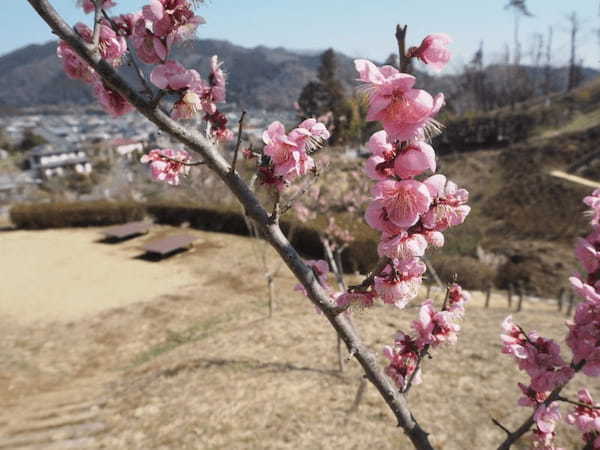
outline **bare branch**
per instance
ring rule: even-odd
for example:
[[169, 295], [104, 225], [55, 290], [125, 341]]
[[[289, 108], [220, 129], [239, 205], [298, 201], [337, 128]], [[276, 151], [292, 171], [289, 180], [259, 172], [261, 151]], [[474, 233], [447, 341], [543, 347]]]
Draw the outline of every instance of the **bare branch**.
[[358, 285], [354, 285], [349, 287], [349, 291], [353, 292], [358, 291], [364, 291], [373, 284], [375, 276], [379, 275], [391, 261], [387, 256], [380, 258], [375, 267], [367, 277]]
[[124, 97], [161, 130], [168, 133], [186, 146], [202, 155], [204, 161], [225, 183], [243, 206], [247, 213], [307, 291], [308, 296], [315, 306], [319, 308], [349, 349], [356, 349], [355, 356], [365, 372], [366, 377], [371, 381], [391, 410], [400, 426], [417, 449], [433, 450], [426, 433], [416, 421], [404, 396], [400, 394], [384, 373], [375, 356], [367, 347], [347, 318], [342, 314], [337, 314], [337, 309], [333, 301], [321, 287], [311, 269], [306, 266], [300, 256], [286, 238], [278, 224], [271, 221], [268, 213], [261, 205], [247, 184], [235, 172], [231, 174], [231, 167], [210, 141], [195, 131], [187, 129], [160, 110], [138, 93], [117, 73], [111, 65], [101, 59], [100, 55], [88, 48], [54, 9], [47, 0], [26, 0], [50, 26], [57, 35], [71, 46], [104, 80], [110, 87]]
[[231, 167], [231, 173], [235, 172], [239, 149], [241, 144], [243, 127], [244, 120], [246, 113], [246, 111], [242, 111], [242, 113], [239, 120], [237, 141], [235, 147], [233, 159]]
[[102, 13], [101, 0], [92, 0], [95, 8], [94, 13], [94, 23], [92, 39], [92, 44], [95, 50], [99, 53], [100, 51], [99, 46], [101, 27], [101, 17]]
[[407, 56], [406, 49], [406, 42], [407, 24], [402, 27], [398, 24], [396, 28], [395, 36], [398, 44], [399, 52], [399, 68], [400, 72], [407, 73], [409, 68], [410, 62], [410, 57]]
[[494, 418], [492, 417], [491, 419], [494, 424], [495, 425], [497, 426], [509, 436], [511, 435], [511, 433], [509, 429], [508, 429], [504, 426], [498, 421]]

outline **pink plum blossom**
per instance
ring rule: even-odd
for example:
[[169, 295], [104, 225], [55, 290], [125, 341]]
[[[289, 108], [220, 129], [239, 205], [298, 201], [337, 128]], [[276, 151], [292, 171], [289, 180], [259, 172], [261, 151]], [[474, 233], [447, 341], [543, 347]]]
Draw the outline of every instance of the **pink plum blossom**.
[[537, 407], [534, 414], [534, 420], [539, 430], [544, 433], [548, 433], [553, 432], [556, 426], [556, 422], [560, 420], [561, 415], [560, 414], [559, 405], [556, 401], [547, 406], [543, 404]]
[[367, 143], [367, 147], [371, 153], [375, 156], [379, 156], [386, 159], [394, 159], [396, 152], [394, 146], [389, 141], [389, 137], [385, 130], [382, 130], [377, 132], [372, 135]]
[[[80, 0], [78, 3], [82, 6], [85, 13], [88, 14], [95, 11], [95, 6], [93, 0]], [[100, 7], [105, 10], [116, 6], [116, 2], [112, 0], [96, 0], [100, 3]]]
[[432, 147], [423, 141], [415, 141], [408, 144], [407, 146], [400, 149], [395, 159], [394, 166], [394, 170], [396, 175], [401, 178], [411, 178], [420, 174], [427, 170], [435, 172], [436, 168], [435, 152]]
[[533, 389], [529, 386], [527, 386], [519, 382], [518, 385], [524, 395], [523, 397], [519, 398], [518, 403], [519, 406], [528, 407], [536, 407], [545, 401], [548, 397], [549, 393], [547, 392], [539, 392]]
[[413, 321], [412, 326], [417, 334], [417, 342], [418, 346], [422, 347], [426, 345], [436, 346], [446, 342], [453, 344], [457, 342], [457, 333], [460, 329], [459, 325], [455, 323], [455, 317], [449, 311], [438, 311], [434, 308], [432, 300], [427, 300], [422, 304], [417, 321]]
[[464, 189], [459, 189], [456, 184], [451, 181], [447, 181], [445, 176], [437, 174], [430, 177], [424, 181], [424, 185], [428, 188], [432, 202], [431, 208], [427, 212], [423, 214], [422, 221], [425, 228], [433, 230], [442, 231], [446, 229], [463, 223], [471, 208], [466, 203], [468, 200], [468, 192]]
[[365, 214], [365, 220], [371, 227], [379, 231], [381, 231], [389, 235], [395, 235], [403, 232], [405, 228], [400, 227], [391, 222], [389, 216], [384, 200], [380, 199], [371, 202], [367, 208]]
[[117, 30], [116, 31], [119, 36], [129, 37], [133, 36], [135, 25], [142, 17], [141, 11], [136, 13], [132, 13], [120, 15], [112, 18], [112, 22], [116, 25]]
[[[110, 26], [103, 22], [100, 25], [100, 33], [99, 48], [101, 56], [108, 61], [115, 65], [119, 64], [123, 56], [127, 50], [127, 44], [125, 38], [116, 34], [116, 33]], [[92, 43], [92, 39], [93, 31], [86, 25], [80, 22], [73, 27], [86, 43]]]
[[588, 406], [578, 405], [571, 413], [567, 415], [566, 421], [570, 424], [576, 426], [583, 435], [583, 439], [586, 444], [591, 445], [585, 448], [600, 449], [600, 404], [595, 404], [588, 390], [582, 388], [578, 393], [578, 399], [580, 403]]
[[367, 84], [367, 89], [369, 96], [369, 108], [367, 120], [380, 121], [391, 139], [403, 141], [423, 138], [427, 127], [432, 121], [433, 116], [440, 110], [444, 103], [444, 94], [439, 94], [434, 98], [425, 91], [413, 88], [415, 77], [400, 72], [392, 66], [386, 66], [378, 67], [366, 60], [355, 60], [355, 67], [359, 74], [359, 80]]
[[150, 151], [147, 155], [142, 156], [141, 162], [150, 164], [152, 177], [156, 180], [165, 182], [170, 185], [179, 185], [180, 181], [180, 175], [188, 175], [190, 167], [184, 164], [190, 161], [190, 156], [185, 150], [169, 149], [155, 149]]
[[188, 88], [183, 94], [178, 101], [176, 101], [174, 105], [172, 114], [171, 114], [174, 119], [190, 119], [194, 117], [201, 109], [201, 101], [199, 96], [195, 92]]
[[600, 253], [596, 248], [594, 244], [587, 239], [579, 238], [577, 241], [575, 248], [575, 252], [576, 256], [583, 266], [587, 272], [591, 273], [597, 271], [600, 266]]
[[518, 326], [514, 324], [511, 314], [505, 318], [502, 324], [503, 334], [500, 335], [503, 346], [501, 351], [506, 354], [510, 354], [519, 359], [523, 359], [527, 357], [525, 349], [525, 345], [528, 339]]
[[386, 256], [393, 259], [411, 259], [415, 257], [423, 256], [428, 245], [427, 241], [423, 235], [418, 233], [410, 234], [404, 231], [396, 235], [383, 235], [378, 246], [378, 252], [379, 256]]
[[419, 353], [421, 349], [413, 338], [401, 332], [396, 335], [394, 346], [385, 346], [383, 350], [384, 356], [389, 360], [389, 364], [385, 367], [385, 372], [394, 382], [399, 389], [404, 390], [407, 386], [408, 382], [412, 377], [412, 383], [416, 385], [421, 383], [420, 369], [417, 368], [417, 363], [419, 359]]
[[407, 228], [416, 224], [422, 215], [428, 211], [431, 204], [432, 198], [426, 185], [416, 180], [405, 180], [399, 181], [389, 180], [385, 180], [376, 184], [373, 190], [374, 198], [381, 201], [383, 207], [385, 207], [389, 220], [398, 227]]
[[371, 292], [345, 292], [340, 295], [336, 298], [336, 302], [337, 306], [344, 307], [348, 306], [351, 307], [368, 308], [374, 305], [375, 294]]
[[194, 14], [190, 4], [187, 0], [150, 0], [149, 5], [144, 6], [142, 12], [145, 19], [152, 23], [152, 29], [154, 34], [158, 37], [165, 37], [170, 35], [177, 41], [185, 39], [191, 36], [199, 25], [205, 23], [203, 18]]
[[94, 94], [105, 111], [114, 117], [120, 116], [131, 112], [134, 108], [120, 93], [105, 85], [103, 81], [98, 77], [94, 82]]
[[596, 286], [592, 286], [584, 282], [579, 274], [574, 275], [576, 276], [569, 277], [569, 281], [572, 287], [578, 295], [591, 302], [596, 303], [600, 303], [600, 294], [596, 288]]
[[448, 288], [448, 294], [447, 305], [446, 310], [458, 318], [463, 318], [465, 310], [465, 305], [470, 299], [470, 295], [467, 291], [463, 290], [461, 286], [455, 283]]
[[65, 72], [69, 78], [81, 80], [87, 83], [93, 82], [95, 78], [95, 72], [65, 41], [60, 41], [57, 50], [57, 55], [62, 61]]
[[593, 302], [588, 300], [578, 305], [572, 321], [568, 322], [569, 332], [567, 336], [566, 342], [573, 353], [573, 361], [577, 364], [585, 359], [585, 364], [582, 369], [583, 373], [589, 376], [600, 376], [600, 335], [600, 302]]
[[139, 18], [135, 24], [132, 37], [132, 41], [137, 53], [137, 55], [145, 64], [160, 64], [165, 62], [169, 51], [173, 42], [173, 38], [169, 37], [162, 39], [154, 35], [147, 27], [146, 20], [143, 18]]
[[417, 258], [406, 260], [394, 260], [391, 266], [388, 266], [381, 275], [374, 278], [374, 288], [380, 298], [387, 304], [393, 304], [399, 308], [404, 308], [409, 301], [415, 297], [422, 282], [422, 275], [426, 270], [426, 266]]
[[153, 84], [162, 89], [180, 90], [189, 88], [194, 83], [200, 80], [198, 72], [192, 69], [188, 70], [178, 62], [173, 60], [170, 60], [165, 63], [154, 68], [150, 75], [150, 79]]
[[424, 63], [429, 65], [437, 72], [441, 71], [451, 58], [451, 53], [446, 46], [451, 43], [452, 39], [448, 35], [441, 33], [435, 33], [427, 36], [418, 48], [411, 48], [409, 51], [409, 56], [416, 57], [420, 59]]

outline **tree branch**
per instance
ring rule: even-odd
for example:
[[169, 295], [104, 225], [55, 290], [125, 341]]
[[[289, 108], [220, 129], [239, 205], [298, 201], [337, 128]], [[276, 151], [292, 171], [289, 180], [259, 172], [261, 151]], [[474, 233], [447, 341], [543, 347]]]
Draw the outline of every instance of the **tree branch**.
[[410, 60], [406, 53], [406, 44], [407, 24], [402, 27], [398, 24], [396, 28], [395, 36], [398, 44], [399, 54], [399, 68], [400, 72], [407, 73], [409, 68]]
[[95, 50], [99, 53], [100, 51], [99, 46], [101, 27], [101, 19], [102, 11], [101, 0], [92, 0], [95, 8], [94, 13], [94, 23], [92, 39], [92, 44]]
[[238, 133], [236, 145], [235, 147], [233, 159], [231, 167], [231, 173], [235, 172], [239, 149], [241, 145], [243, 127], [244, 119], [246, 115], [246, 111], [242, 111], [242, 113], [239, 120], [238, 129]]
[[354, 348], [354, 355], [364, 370], [367, 378], [372, 382], [391, 410], [400, 426], [417, 449], [433, 450], [426, 433], [415, 420], [404, 396], [400, 394], [383, 372], [375, 356], [367, 347], [343, 314], [337, 314], [334, 302], [321, 287], [313, 273], [304, 263], [301, 257], [285, 237], [278, 224], [272, 223], [268, 213], [260, 204], [247, 184], [235, 173], [231, 173], [231, 167], [210, 141], [193, 130], [188, 130], [161, 111], [154, 108], [153, 103], [145, 99], [131, 87], [125, 81], [100, 55], [88, 48], [54, 9], [47, 0], [27, 0], [30, 4], [60, 38], [67, 42], [105, 81], [109, 86], [123, 96], [160, 129], [169, 134], [202, 156], [207, 165], [222, 179], [243, 206], [248, 215], [255, 223], [286, 264], [305, 288], [311, 301], [320, 309], [342, 339], [349, 350]]

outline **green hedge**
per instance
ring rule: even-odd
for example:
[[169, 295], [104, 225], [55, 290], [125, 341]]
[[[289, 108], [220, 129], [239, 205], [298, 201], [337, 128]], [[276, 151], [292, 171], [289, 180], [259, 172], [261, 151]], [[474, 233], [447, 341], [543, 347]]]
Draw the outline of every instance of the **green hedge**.
[[121, 202], [96, 201], [92, 202], [52, 203], [28, 204], [21, 204], [13, 206], [10, 211], [10, 219], [15, 226], [22, 229], [39, 229], [73, 227], [100, 226], [122, 223], [143, 219], [145, 212], [144, 206], [133, 202]]

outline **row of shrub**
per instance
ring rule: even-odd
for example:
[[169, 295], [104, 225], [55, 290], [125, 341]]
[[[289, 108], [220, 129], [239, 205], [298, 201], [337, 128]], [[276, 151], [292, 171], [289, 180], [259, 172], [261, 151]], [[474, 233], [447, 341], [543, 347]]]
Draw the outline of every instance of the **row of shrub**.
[[99, 226], [123, 223], [142, 219], [145, 215], [145, 209], [143, 205], [133, 202], [93, 201], [95, 202], [60, 202], [29, 204], [19, 204], [12, 207], [10, 211], [10, 219], [17, 228], [24, 229], [39, 229], [73, 227]]
[[[187, 225], [196, 229], [240, 235], [250, 235], [243, 213], [226, 207], [214, 208], [184, 204], [161, 203], [143, 204], [132, 202], [118, 202], [98, 201], [96, 202], [26, 204], [13, 206], [10, 213], [14, 225], [23, 229], [36, 229], [111, 225], [141, 219], [148, 215], [152, 217], [155, 223], [174, 226]], [[338, 224], [353, 230], [355, 239], [343, 253], [343, 265], [347, 272], [367, 273], [375, 264], [378, 258], [376, 247], [377, 234], [360, 221], [349, 222], [351, 218], [340, 214], [336, 219]], [[442, 279], [449, 282], [453, 281], [456, 273], [460, 274], [458, 280], [468, 289], [483, 289], [493, 280], [494, 275], [473, 258], [455, 255], [444, 255], [444, 251], [437, 251], [433, 256], [433, 263]], [[319, 221], [308, 225], [295, 222], [291, 220], [282, 220], [281, 228], [304, 257], [314, 259], [323, 258], [323, 248], [317, 230], [325, 228]]]

